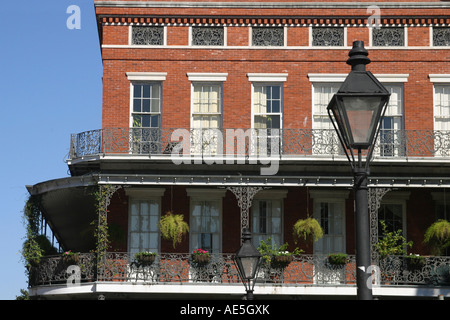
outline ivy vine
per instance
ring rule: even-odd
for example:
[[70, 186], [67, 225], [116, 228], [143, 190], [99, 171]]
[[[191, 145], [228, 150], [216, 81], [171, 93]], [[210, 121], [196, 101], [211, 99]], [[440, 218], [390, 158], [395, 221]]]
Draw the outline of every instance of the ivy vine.
[[41, 214], [40, 208], [41, 198], [40, 196], [30, 196], [26, 203], [24, 207], [23, 214], [23, 222], [25, 226], [26, 230], [26, 234], [25, 239], [23, 246], [22, 252], [22, 256], [24, 260], [27, 271], [31, 266], [39, 263], [41, 258], [44, 256], [44, 251], [41, 247], [38, 241], [39, 231], [39, 221]]

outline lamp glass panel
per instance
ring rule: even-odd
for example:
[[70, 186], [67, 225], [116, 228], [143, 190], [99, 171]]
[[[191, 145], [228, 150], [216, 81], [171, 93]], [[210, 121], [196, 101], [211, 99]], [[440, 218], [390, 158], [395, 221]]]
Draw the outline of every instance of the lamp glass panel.
[[377, 118], [381, 104], [382, 97], [349, 96], [345, 97], [342, 97], [348, 120], [350, 134], [352, 135], [354, 145], [370, 145], [376, 125]]
[[258, 265], [259, 257], [242, 257], [241, 260], [242, 271], [245, 278], [248, 279], [253, 279], [255, 276], [256, 270]]

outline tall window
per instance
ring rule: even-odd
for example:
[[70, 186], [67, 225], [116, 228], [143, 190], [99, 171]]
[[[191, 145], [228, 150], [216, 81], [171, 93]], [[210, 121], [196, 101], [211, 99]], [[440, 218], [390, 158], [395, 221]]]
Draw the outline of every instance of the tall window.
[[341, 83], [314, 83], [313, 88], [313, 117], [312, 126], [315, 143], [312, 146], [312, 150], [313, 154], [327, 154], [331, 153], [335, 154], [341, 151], [341, 147], [333, 126], [331, 122], [327, 111], [327, 107], [334, 94], [339, 90]]
[[222, 95], [222, 85], [219, 83], [193, 83], [193, 102], [192, 100], [193, 107], [192, 114], [193, 128], [202, 128], [206, 129], [213, 128], [217, 129], [221, 127], [222, 117], [221, 113]]
[[255, 135], [252, 140], [252, 154], [266, 155], [279, 154], [281, 145], [280, 132], [283, 122], [283, 84], [287, 79], [288, 74], [284, 73], [276, 74], [254, 73], [247, 74], [250, 83], [252, 81], [252, 127]]
[[[403, 230], [403, 207], [401, 203], [381, 203], [378, 213], [378, 221], [382, 220], [385, 222], [388, 232], [394, 232], [398, 230]], [[379, 235], [381, 237], [382, 229], [380, 224], [378, 228]]]
[[319, 239], [314, 245], [314, 251], [317, 253], [323, 253], [325, 254], [339, 252], [345, 252], [344, 241], [344, 203], [341, 201], [321, 200], [314, 203], [314, 215], [319, 222], [323, 230], [324, 234], [323, 238]]
[[345, 200], [350, 192], [341, 190], [333, 190], [333, 192], [325, 190], [310, 190], [310, 195], [313, 200], [313, 216], [320, 224], [324, 232], [324, 236], [314, 243], [314, 253], [325, 254], [340, 252], [346, 252], [345, 241]]
[[450, 130], [450, 85], [434, 85], [434, 112], [435, 126], [435, 130], [439, 130], [446, 131]]
[[210, 155], [214, 155], [221, 151], [220, 147], [222, 143], [221, 138], [218, 131], [221, 127], [222, 123], [222, 83], [193, 83], [192, 114], [192, 129], [193, 131], [191, 137], [193, 141], [191, 143], [192, 148], [191, 152], [195, 154]]
[[161, 83], [133, 83], [132, 111], [131, 116], [132, 135], [131, 148], [133, 153], [155, 153], [159, 151], [159, 141], [161, 122], [162, 96], [162, 88]]
[[380, 156], [403, 156], [405, 151], [404, 149], [405, 145], [403, 139], [404, 136], [403, 131], [403, 85], [384, 85], [391, 94], [389, 102], [384, 117], [382, 121], [379, 135], [380, 139]]
[[265, 240], [270, 237], [273, 243], [277, 244], [277, 246], [283, 245], [282, 230], [282, 200], [257, 200], [253, 202], [252, 209], [252, 232], [253, 242], [256, 247], [258, 247], [261, 240]]
[[200, 248], [210, 252], [217, 253], [221, 251], [222, 228], [221, 224], [222, 198], [226, 192], [222, 190], [198, 189], [188, 189], [187, 192], [191, 200], [190, 205], [191, 210], [190, 217], [190, 230], [189, 234], [191, 251]]
[[160, 248], [160, 234], [158, 225], [160, 217], [160, 199], [164, 192], [164, 189], [143, 189], [127, 188], [126, 192], [129, 197], [129, 240], [128, 244], [130, 253], [134, 254], [140, 251], [146, 251], [159, 252]]

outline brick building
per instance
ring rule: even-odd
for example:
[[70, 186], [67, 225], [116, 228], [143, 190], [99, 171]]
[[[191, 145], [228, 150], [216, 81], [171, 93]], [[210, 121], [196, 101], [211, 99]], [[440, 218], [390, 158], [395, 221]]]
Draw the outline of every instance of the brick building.
[[[250, 227], [255, 246], [269, 238], [278, 246], [287, 242], [290, 252], [297, 246], [304, 251], [285, 268], [265, 267], [259, 275], [254, 295], [268, 297], [355, 296], [354, 203], [351, 172], [326, 111], [328, 103], [350, 70], [346, 63], [353, 41], [363, 40], [372, 62], [367, 66], [392, 94], [376, 145], [369, 181], [372, 256], [382, 275], [373, 294], [381, 298], [419, 295], [429, 297], [450, 295], [449, 258], [427, 257], [420, 270], [408, 271], [405, 257], [396, 257], [396, 263], [386, 264], [375, 249], [381, 232], [380, 221], [385, 221], [390, 231], [402, 230], [403, 237], [414, 243], [407, 253], [430, 255], [430, 248], [422, 242], [426, 228], [438, 219], [449, 219], [450, 151], [450, 54], [449, 3], [444, 1], [348, 2], [212, 1], [100, 1], [94, 0], [103, 60], [103, 121], [101, 129], [72, 135], [68, 164], [72, 177], [28, 186], [31, 196], [39, 199], [39, 208], [62, 248], [80, 253], [81, 268], [79, 282], [68, 286], [65, 269], [57, 267], [60, 257], [50, 257], [30, 272], [31, 294], [40, 297], [163, 297], [241, 297], [243, 293], [231, 256], [240, 247], [241, 227]], [[177, 246], [161, 238], [158, 221], [168, 211], [183, 215], [191, 230]], [[292, 231], [296, 220], [315, 217], [324, 231], [324, 237], [313, 243], [297, 242]], [[211, 251], [211, 261], [205, 266], [196, 266], [189, 253], [199, 248]], [[348, 253], [347, 265], [338, 270], [331, 268], [326, 261], [330, 253]], [[143, 266], [133, 260], [138, 251], [158, 252], [153, 265]], [[101, 226], [108, 226], [110, 246], [99, 255], [99, 232]], [[93, 234], [91, 221], [96, 221], [97, 232]], [[150, 286], [135, 286], [136, 282], [154, 284]], [[98, 255], [111, 263], [105, 267]], [[43, 271], [50, 269], [52, 276], [43, 276]]]

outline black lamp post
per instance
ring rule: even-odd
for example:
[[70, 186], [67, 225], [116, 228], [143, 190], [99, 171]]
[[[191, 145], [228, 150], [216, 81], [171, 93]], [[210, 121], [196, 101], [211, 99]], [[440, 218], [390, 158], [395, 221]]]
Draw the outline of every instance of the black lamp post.
[[[366, 64], [370, 63], [363, 41], [354, 41], [347, 62], [353, 68], [338, 91], [331, 100], [327, 108], [329, 116], [337, 133], [346, 155], [351, 165], [354, 176], [355, 206], [356, 252], [357, 276], [357, 286], [358, 298], [362, 300], [372, 300], [372, 289], [368, 282], [369, 278], [368, 269], [371, 263], [370, 254], [370, 229], [368, 209], [368, 196], [367, 177], [369, 173], [369, 163], [373, 153], [374, 145], [380, 129], [381, 120], [384, 115], [390, 94], [382, 84], [374, 77], [372, 73], [366, 70]], [[357, 157], [354, 156], [357, 151]]]
[[247, 294], [247, 300], [253, 300], [253, 292], [256, 281], [256, 275], [260, 265], [262, 257], [258, 250], [254, 246], [251, 241], [251, 234], [248, 229], [245, 229], [242, 236], [243, 244], [237, 252], [235, 257], [235, 261], [238, 271], [240, 277], [245, 287]]

